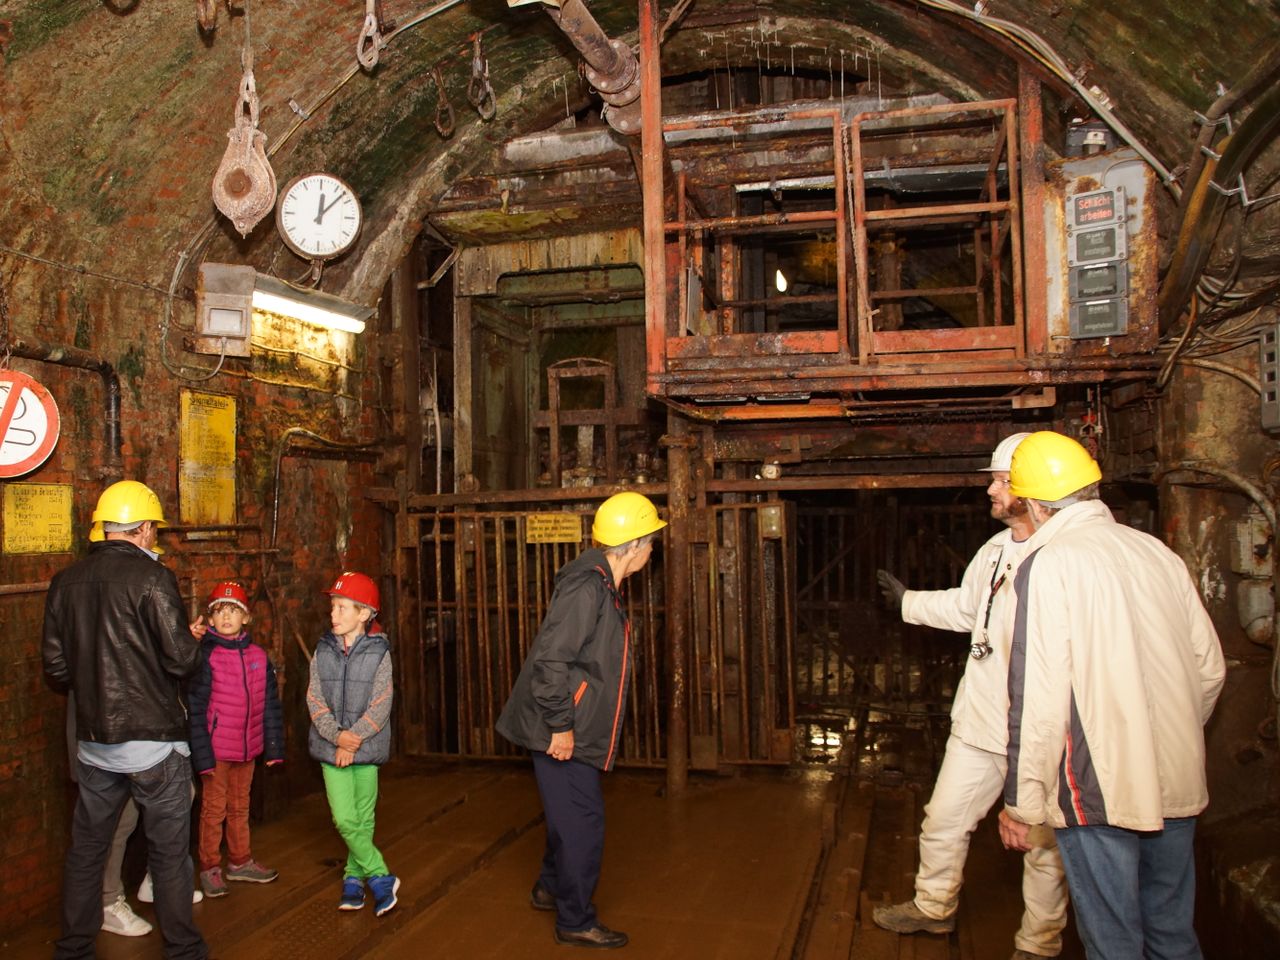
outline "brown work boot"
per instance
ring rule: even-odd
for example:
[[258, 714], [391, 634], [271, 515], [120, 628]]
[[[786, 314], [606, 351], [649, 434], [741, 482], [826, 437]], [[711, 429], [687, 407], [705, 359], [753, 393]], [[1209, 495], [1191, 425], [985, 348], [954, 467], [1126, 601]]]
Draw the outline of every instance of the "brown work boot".
[[954, 917], [935, 919], [924, 914], [912, 900], [900, 904], [875, 907], [872, 918], [876, 925], [884, 929], [902, 934], [910, 934], [920, 932], [943, 934], [952, 932], [955, 926]]

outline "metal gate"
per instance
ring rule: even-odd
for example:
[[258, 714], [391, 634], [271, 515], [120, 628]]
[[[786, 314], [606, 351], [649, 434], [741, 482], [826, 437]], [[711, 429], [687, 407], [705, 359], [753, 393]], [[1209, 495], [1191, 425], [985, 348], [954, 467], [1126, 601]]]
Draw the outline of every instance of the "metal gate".
[[[578, 518], [582, 539], [572, 543], [529, 542], [529, 518], [538, 512], [446, 512], [408, 516], [409, 535], [402, 548], [399, 710], [404, 748], [412, 755], [440, 755], [477, 758], [515, 757], [520, 752], [495, 732], [494, 726], [547, 610], [557, 571], [589, 545], [592, 510], [558, 512]], [[624, 581], [622, 595], [632, 625], [634, 673], [626, 708], [620, 764], [661, 765], [664, 754], [661, 684], [663, 654], [662, 549], [643, 570]]]
[[[577, 517], [581, 539], [572, 543], [530, 543], [529, 520], [538, 511], [455, 511], [408, 515], [401, 530], [397, 713], [401, 742], [409, 755], [496, 758], [520, 755], [493, 727], [548, 608], [557, 571], [590, 543], [589, 528], [593, 508], [561, 512]], [[794, 511], [788, 503], [718, 506], [696, 516], [704, 536], [690, 545], [693, 585], [674, 594], [689, 605], [690, 633], [686, 662], [691, 762], [695, 768], [714, 769], [721, 764], [789, 763], [793, 760]], [[665, 540], [650, 563], [624, 583], [624, 603], [632, 622], [635, 672], [628, 699], [620, 764], [660, 767], [665, 762], [667, 717], [666, 620], [663, 557], [670, 544]]]
[[790, 764], [793, 760], [795, 711], [792, 662], [795, 632], [795, 596], [794, 505], [784, 501], [709, 507], [703, 535], [690, 537], [692, 579], [688, 682], [689, 697], [690, 765], [695, 769], [714, 769], [720, 764]]

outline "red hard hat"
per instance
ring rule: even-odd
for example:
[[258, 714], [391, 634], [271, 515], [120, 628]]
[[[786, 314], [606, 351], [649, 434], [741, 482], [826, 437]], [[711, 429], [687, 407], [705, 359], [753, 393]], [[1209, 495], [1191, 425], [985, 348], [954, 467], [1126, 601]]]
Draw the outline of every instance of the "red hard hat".
[[249, 607], [249, 598], [243, 587], [234, 581], [224, 581], [217, 584], [212, 590], [209, 596], [208, 605], [210, 609], [217, 604], [224, 603], [231, 603], [241, 607], [246, 613], [250, 612]]
[[372, 608], [376, 611], [380, 609], [380, 595], [377, 585], [369, 576], [356, 572], [343, 572], [337, 578], [331, 587], [323, 592], [333, 596], [342, 596], [355, 602]]

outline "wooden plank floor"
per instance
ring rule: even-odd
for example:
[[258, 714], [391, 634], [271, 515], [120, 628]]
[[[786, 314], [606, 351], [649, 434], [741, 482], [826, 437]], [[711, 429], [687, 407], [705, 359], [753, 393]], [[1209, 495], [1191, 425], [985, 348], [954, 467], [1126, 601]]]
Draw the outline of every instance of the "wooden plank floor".
[[[338, 912], [336, 906], [345, 851], [332, 825], [321, 793], [299, 800], [284, 818], [254, 828], [254, 855], [280, 870], [280, 880], [266, 885], [232, 884], [229, 896], [195, 906], [194, 913], [215, 958], [398, 958], [434, 955], [477, 959], [560, 957], [572, 952], [553, 943], [554, 915], [530, 909], [527, 896], [540, 864], [544, 838], [539, 801], [530, 769], [519, 765], [386, 771], [378, 813], [377, 840], [392, 869], [402, 878], [399, 907], [381, 919], [370, 911]], [[755, 774], [728, 778], [695, 779], [682, 800], [663, 799], [661, 777], [623, 772], [605, 777], [608, 828], [604, 869], [596, 900], [602, 921], [631, 935], [626, 955], [637, 960], [689, 959], [782, 960], [790, 957], [820, 855], [826, 773]], [[103, 960], [150, 960], [162, 954], [158, 931], [137, 939], [100, 934], [96, 949]], [[49, 957], [56, 927], [47, 922], [2, 945], [7, 960]], [[141, 915], [153, 920], [152, 910], [129, 897]]]

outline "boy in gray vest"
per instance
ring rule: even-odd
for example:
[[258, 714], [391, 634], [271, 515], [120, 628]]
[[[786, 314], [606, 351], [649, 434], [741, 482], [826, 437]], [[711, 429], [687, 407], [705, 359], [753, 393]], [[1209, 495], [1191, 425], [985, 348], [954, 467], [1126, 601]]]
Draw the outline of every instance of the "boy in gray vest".
[[393, 677], [388, 638], [375, 618], [381, 602], [375, 581], [361, 573], [343, 572], [326, 592], [331, 598], [331, 630], [321, 637], [311, 664], [307, 701], [312, 723], [309, 735], [309, 753], [320, 762], [332, 817], [349, 850], [345, 871], [339, 910], [358, 910], [364, 906], [366, 881], [374, 899], [375, 916], [381, 916], [395, 907], [400, 880], [390, 872], [373, 840], [379, 766], [389, 758]]

